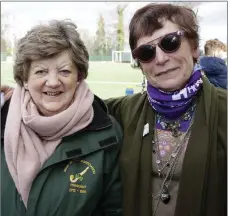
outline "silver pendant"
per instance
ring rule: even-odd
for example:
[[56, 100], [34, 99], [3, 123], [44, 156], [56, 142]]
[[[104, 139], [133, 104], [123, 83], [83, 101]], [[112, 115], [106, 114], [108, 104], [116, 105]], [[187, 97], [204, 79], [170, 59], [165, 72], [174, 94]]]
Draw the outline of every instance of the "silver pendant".
[[162, 128], [163, 129], [167, 129], [168, 125], [166, 122], [161, 122], [160, 124]]
[[162, 162], [160, 160], [156, 160], [156, 163], [159, 164]]
[[168, 204], [170, 200], [171, 197], [169, 193], [168, 188], [165, 184], [164, 186], [161, 194], [161, 199], [164, 204]]

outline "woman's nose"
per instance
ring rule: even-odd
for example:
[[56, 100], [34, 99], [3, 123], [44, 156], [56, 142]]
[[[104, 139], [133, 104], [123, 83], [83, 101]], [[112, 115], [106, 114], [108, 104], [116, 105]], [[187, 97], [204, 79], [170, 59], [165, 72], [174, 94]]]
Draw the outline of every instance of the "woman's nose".
[[157, 65], [164, 65], [169, 59], [168, 55], [162, 50], [161, 50], [159, 46], [156, 46], [156, 54], [155, 61]]
[[46, 84], [48, 87], [55, 88], [59, 87], [60, 85], [61, 84], [57, 74], [52, 74], [54, 75], [48, 75], [46, 82]]

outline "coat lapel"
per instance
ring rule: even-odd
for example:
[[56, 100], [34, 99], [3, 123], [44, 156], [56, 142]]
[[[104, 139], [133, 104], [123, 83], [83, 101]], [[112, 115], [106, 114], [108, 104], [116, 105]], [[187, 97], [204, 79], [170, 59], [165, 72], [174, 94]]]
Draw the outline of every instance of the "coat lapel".
[[140, 101], [138, 104], [134, 104], [134, 110], [132, 113], [133, 118], [129, 120], [124, 129], [124, 141], [125, 145], [123, 145], [120, 159], [121, 161], [121, 168], [123, 185], [125, 185], [124, 190], [124, 194], [127, 194], [127, 197], [124, 197], [124, 206], [125, 206], [123, 215], [135, 216], [144, 215], [148, 215], [149, 206], [148, 195], [150, 191], [150, 187], [151, 159], [151, 147], [150, 142], [146, 142], [146, 140], [150, 139], [150, 133], [143, 137], [144, 124], [146, 124], [147, 112], [148, 104], [146, 99], [146, 95], [140, 96]]
[[204, 80], [203, 91], [198, 103], [191, 135], [185, 154], [182, 170], [181, 178], [179, 188], [175, 213], [175, 216], [201, 216], [201, 208], [203, 192], [204, 185], [205, 181], [206, 170], [208, 160], [209, 142], [209, 132], [208, 128], [210, 112], [211, 100], [211, 87], [207, 80]]
[[151, 208], [152, 200], [151, 182], [152, 170], [152, 142], [154, 130], [154, 112], [148, 101], [149, 100], [145, 100], [145, 107], [147, 107], [147, 113], [144, 125], [148, 123], [149, 127], [149, 133], [143, 137], [142, 142], [141, 160], [140, 167], [140, 182], [139, 182], [141, 186], [140, 196], [141, 206], [141, 210], [139, 215], [152, 215], [152, 206]]

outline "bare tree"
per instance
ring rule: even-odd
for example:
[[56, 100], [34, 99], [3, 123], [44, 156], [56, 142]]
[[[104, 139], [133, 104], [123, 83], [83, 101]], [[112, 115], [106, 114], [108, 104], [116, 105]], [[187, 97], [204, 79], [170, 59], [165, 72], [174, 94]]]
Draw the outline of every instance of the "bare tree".
[[198, 13], [198, 6], [199, 6], [203, 3], [201, 2], [194, 2], [196, 1], [192, 2], [188, 2], [182, 1], [183, 2], [175, 1], [171, 3], [174, 3], [172, 4], [183, 6], [190, 8], [195, 11], [195, 12], [197, 16], [198, 21], [201, 21], [202, 19], [203, 18], [199, 16]]
[[117, 6], [118, 22], [116, 30], [117, 32], [117, 50], [121, 51], [124, 50], [125, 38], [124, 29], [125, 31], [124, 26], [124, 11], [126, 8], [128, 4], [123, 4], [125, 5], [119, 5]]
[[13, 30], [14, 29], [15, 21], [14, 15], [8, 12], [2, 12], [1, 10], [1, 52], [5, 53], [7, 55], [13, 55], [14, 51], [14, 49], [17, 43], [17, 39], [16, 34]]
[[92, 55], [93, 51], [93, 49], [94, 37], [90, 35], [88, 30], [83, 28], [79, 28], [78, 30], [83, 41], [84, 42], [87, 49], [90, 55]]
[[192, 2], [181, 1], [183, 2], [175, 1], [174, 1], [171, 3], [178, 5], [184, 6], [194, 9], [199, 6], [202, 2], [194, 2], [196, 1]]
[[124, 24], [124, 12], [129, 4], [130, 3], [118, 2], [108, 2], [106, 3], [107, 9], [107, 13], [105, 17], [107, 25], [106, 26], [106, 31], [108, 35], [109, 33], [112, 43], [112, 48], [113, 46], [115, 50], [123, 50], [124, 48], [125, 42], [124, 44], [125, 34], [125, 29], [126, 31]]
[[2, 13], [1, 11], [1, 52], [2, 52], [6, 53], [7, 51], [7, 44], [8, 46], [7, 35], [9, 26], [8, 21], [8, 14], [6, 13]]

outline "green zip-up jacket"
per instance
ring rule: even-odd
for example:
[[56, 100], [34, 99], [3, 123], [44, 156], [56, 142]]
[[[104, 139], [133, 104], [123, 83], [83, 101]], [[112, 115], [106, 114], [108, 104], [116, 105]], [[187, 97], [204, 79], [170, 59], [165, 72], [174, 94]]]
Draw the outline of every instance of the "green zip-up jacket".
[[122, 137], [122, 132], [120, 126], [113, 117], [107, 115], [107, 111], [105, 106], [99, 98], [95, 97], [93, 104], [94, 112], [94, 118], [91, 124], [81, 131], [67, 137], [63, 138], [61, 143], [52, 155], [45, 163], [36, 177], [33, 183], [29, 196], [27, 210], [17, 191], [6, 164], [4, 152], [4, 134], [5, 122], [9, 106], [9, 102], [5, 104], [1, 111], [1, 183], [1, 216], [122, 216], [121, 189], [121, 185], [119, 175], [118, 160]]
[[[203, 77], [203, 88], [198, 102], [190, 139], [185, 153], [185, 157], [183, 163], [175, 211], [175, 216], [227, 216], [227, 91], [217, 88], [210, 84], [207, 78]], [[153, 132], [155, 114], [148, 101], [146, 93], [142, 94], [137, 94], [120, 98], [106, 100], [110, 113], [117, 119], [124, 129], [124, 136], [120, 159], [123, 189], [123, 216], [152, 216], [152, 210], [151, 181], [153, 181], [151, 176], [152, 170], [152, 146], [151, 141], [153, 137], [152, 130]], [[144, 125], [149, 123], [149, 133], [143, 137]]]

